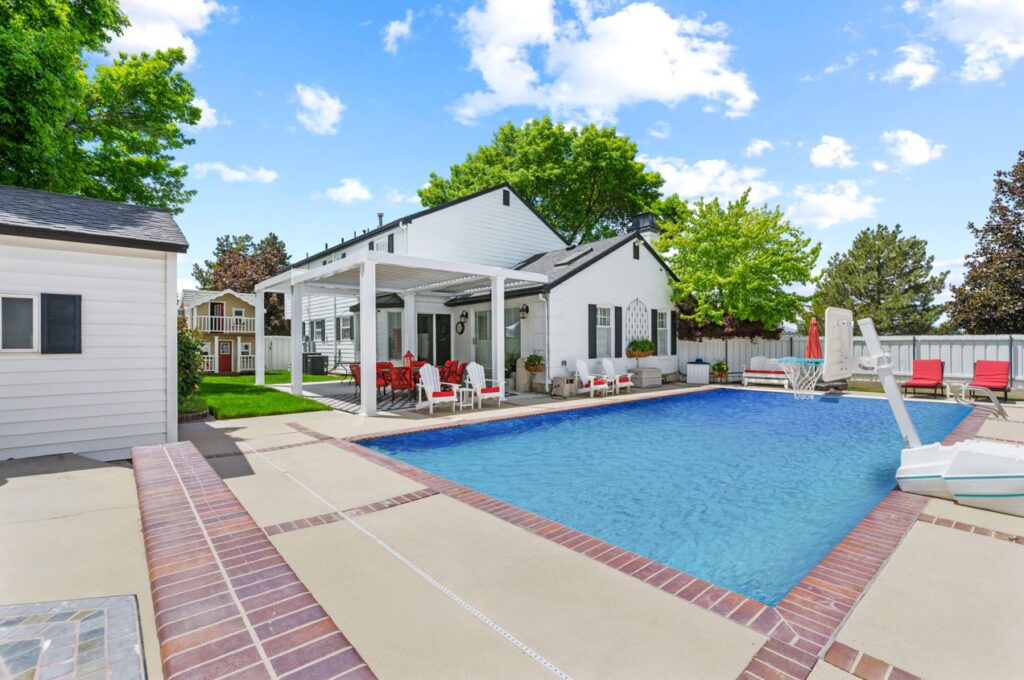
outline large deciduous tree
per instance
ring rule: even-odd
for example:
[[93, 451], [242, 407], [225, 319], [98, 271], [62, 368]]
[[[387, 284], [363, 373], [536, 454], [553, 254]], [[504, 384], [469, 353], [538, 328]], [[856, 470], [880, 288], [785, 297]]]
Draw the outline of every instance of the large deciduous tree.
[[934, 257], [927, 253], [927, 241], [914, 236], [904, 236], [900, 225], [890, 228], [884, 224], [858, 232], [849, 251], [833, 255], [826, 266], [813, 298], [813, 310], [820, 317], [827, 306], [833, 306], [851, 309], [856, 318], [872, 318], [879, 334], [923, 334], [932, 332], [944, 309], [944, 305], [936, 303], [935, 298], [943, 290], [948, 271], [933, 272]]
[[[272, 232], [257, 243], [249, 233], [239, 236], [227, 235], [218, 237], [212, 260], [193, 264], [193, 277], [203, 290], [230, 290], [247, 293], [254, 292], [256, 284], [287, 269], [290, 263], [285, 244], [277, 235]], [[290, 325], [284, 318], [283, 299], [276, 293], [265, 296], [265, 327], [267, 332], [273, 334], [288, 334]]]
[[111, 36], [122, 32], [128, 21], [115, 0], [10, 0], [0, 5], [0, 183], [154, 206], [178, 213], [196, 192], [183, 186], [188, 167], [175, 162], [172, 152], [192, 143], [180, 126], [198, 123], [201, 113], [193, 104], [195, 91], [179, 70], [186, 60], [180, 48], [135, 55], [121, 55], [90, 70], [83, 54], [103, 54]]
[[632, 216], [645, 210], [656, 201], [663, 179], [658, 173], [649, 171], [636, 159], [637, 147], [628, 137], [618, 134], [614, 128], [589, 125], [578, 128], [555, 123], [547, 116], [518, 126], [507, 122], [494, 133], [492, 142], [467, 155], [465, 162], [451, 166], [448, 178], [431, 172], [429, 183], [418, 192], [424, 206], [434, 206], [504, 182], [508, 183], [543, 215], [567, 241], [574, 243], [590, 241], [620, 232], [627, 226]]
[[962, 285], [952, 287], [953, 297], [949, 307], [950, 319], [953, 325], [970, 333], [980, 334], [1003, 333], [1024, 333], [1024, 150], [1021, 150], [1016, 163], [1010, 171], [999, 170], [995, 173], [993, 198], [985, 224], [979, 227], [969, 222], [968, 229], [976, 239], [975, 251], [967, 256], [965, 278]]
[[821, 248], [783, 217], [779, 208], [749, 206], [749, 189], [738, 199], [724, 206], [716, 199], [710, 201], [700, 200], [692, 206], [671, 195], [656, 206], [662, 231], [655, 244], [679, 279], [673, 286], [673, 298], [679, 305], [680, 325], [678, 331], [681, 338], [774, 336], [785, 321], [796, 322], [802, 315], [809, 299], [792, 289], [797, 285], [814, 281], [813, 271]]

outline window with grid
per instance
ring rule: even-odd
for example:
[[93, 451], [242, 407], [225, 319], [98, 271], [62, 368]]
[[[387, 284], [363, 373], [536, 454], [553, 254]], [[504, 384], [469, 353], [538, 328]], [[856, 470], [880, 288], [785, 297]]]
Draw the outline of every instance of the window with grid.
[[340, 318], [340, 340], [353, 340], [354, 332], [354, 316], [344, 316]]
[[596, 317], [596, 348], [598, 357], [612, 357], [612, 341], [613, 337], [612, 318], [612, 308], [598, 306]]
[[402, 359], [402, 312], [387, 312], [387, 337], [388, 359], [393, 361]]
[[659, 311], [657, 317], [657, 333], [658, 355], [666, 355], [670, 354], [670, 341], [669, 312]]
[[315, 341], [323, 342], [326, 341], [325, 320], [321, 319], [313, 322], [314, 338]]

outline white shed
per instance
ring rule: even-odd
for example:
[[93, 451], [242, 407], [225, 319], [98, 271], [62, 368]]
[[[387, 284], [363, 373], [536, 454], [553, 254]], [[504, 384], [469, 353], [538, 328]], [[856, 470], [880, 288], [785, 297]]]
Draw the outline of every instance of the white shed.
[[130, 447], [177, 440], [176, 287], [177, 254], [187, 252], [187, 242], [171, 215], [158, 209], [0, 185], [0, 460], [72, 452], [105, 461], [130, 457]]

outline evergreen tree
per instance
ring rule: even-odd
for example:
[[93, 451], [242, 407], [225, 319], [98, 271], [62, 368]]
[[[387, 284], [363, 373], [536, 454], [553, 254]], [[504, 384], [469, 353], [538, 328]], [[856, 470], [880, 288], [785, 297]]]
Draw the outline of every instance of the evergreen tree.
[[995, 173], [993, 198], [985, 224], [979, 228], [973, 223], [968, 223], [968, 229], [976, 239], [975, 251], [966, 257], [966, 274], [962, 285], [953, 287], [953, 299], [950, 305], [950, 319], [955, 326], [973, 334], [1024, 333], [1024, 150], [1021, 150], [1016, 163], [1010, 171], [999, 170]]
[[830, 258], [813, 298], [813, 309], [816, 316], [823, 317], [825, 308], [831, 306], [852, 309], [855, 318], [872, 317], [879, 334], [922, 334], [931, 332], [944, 310], [943, 305], [935, 303], [935, 297], [943, 290], [948, 272], [932, 273], [933, 256], [927, 254], [927, 242], [917, 237], [903, 235], [900, 225], [890, 228], [884, 224], [861, 231], [855, 238], [851, 248]]

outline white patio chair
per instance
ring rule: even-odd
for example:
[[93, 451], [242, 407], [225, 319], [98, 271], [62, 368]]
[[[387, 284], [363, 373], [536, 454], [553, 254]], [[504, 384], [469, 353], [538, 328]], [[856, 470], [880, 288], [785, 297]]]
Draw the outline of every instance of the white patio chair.
[[504, 380], [498, 380], [486, 379], [484, 367], [476, 362], [470, 362], [466, 369], [466, 374], [470, 387], [473, 392], [473, 397], [482, 409], [484, 399], [496, 399], [500, 408], [501, 402], [505, 399], [504, 390]]
[[603, 370], [613, 392], [617, 395], [623, 388], [631, 392], [631, 389], [634, 385], [631, 379], [631, 375], [627, 372], [624, 374], [617, 374], [613, 363], [610, 358], [603, 358], [601, 361]]
[[456, 409], [457, 395], [456, 390], [458, 386], [451, 383], [445, 383], [441, 382], [438, 369], [434, 365], [426, 364], [419, 369], [420, 381], [418, 387], [418, 394], [419, 398], [416, 408], [429, 407], [429, 412], [432, 416], [434, 404], [451, 403], [453, 413]]
[[601, 392], [607, 395], [609, 387], [608, 382], [608, 377], [603, 375], [590, 375], [586, 362], [580, 359], [576, 359], [577, 379], [579, 382], [578, 392], [586, 393], [593, 397], [597, 392]]

